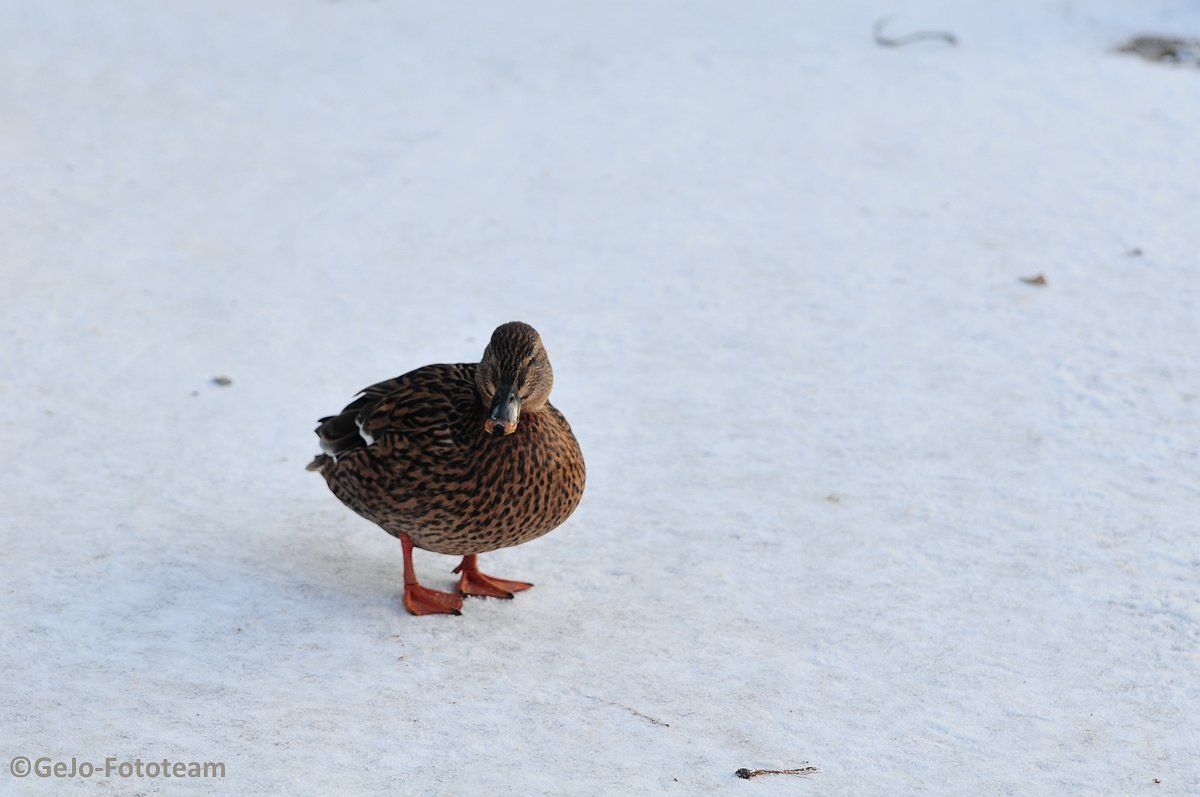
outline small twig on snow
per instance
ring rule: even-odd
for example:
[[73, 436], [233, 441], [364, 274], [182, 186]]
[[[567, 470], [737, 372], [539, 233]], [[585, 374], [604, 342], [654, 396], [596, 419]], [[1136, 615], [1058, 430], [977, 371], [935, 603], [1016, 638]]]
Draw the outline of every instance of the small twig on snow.
[[634, 715], [648, 721], [653, 724], [664, 727], [670, 727], [670, 724], [657, 719], [637, 710], [619, 703], [613, 702], [612, 705], [622, 708]]
[[809, 775], [819, 772], [818, 768], [814, 766], [800, 767], [802, 768], [774, 770], [776, 769], [760, 769], [752, 770], [745, 768], [738, 769], [735, 773], [736, 776], [743, 779], [750, 779], [757, 776], [767, 774], [798, 775]]
[[630, 713], [655, 725], [663, 727], [671, 727], [669, 723], [662, 721], [626, 705], [614, 701], [606, 700], [594, 696], [586, 695], [589, 699], [605, 703], [608, 705], [621, 708]]
[[883, 29], [891, 21], [891, 17], [886, 16], [879, 19], [874, 23], [873, 30], [874, 41], [880, 46], [893, 48], [903, 46], [923, 40], [941, 40], [952, 46], [956, 46], [958, 42], [957, 37], [949, 31], [929, 30], [923, 30], [897, 37], [884, 36]]

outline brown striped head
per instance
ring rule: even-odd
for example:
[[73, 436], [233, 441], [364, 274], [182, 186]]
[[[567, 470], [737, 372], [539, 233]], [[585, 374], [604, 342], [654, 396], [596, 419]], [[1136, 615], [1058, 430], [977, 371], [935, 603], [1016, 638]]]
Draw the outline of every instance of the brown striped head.
[[552, 369], [539, 335], [533, 327], [521, 322], [510, 322], [500, 326], [495, 330], [476, 371], [476, 385], [482, 401], [490, 410], [484, 425], [485, 433], [499, 437], [516, 432], [521, 412], [536, 412], [546, 404], [553, 384]]

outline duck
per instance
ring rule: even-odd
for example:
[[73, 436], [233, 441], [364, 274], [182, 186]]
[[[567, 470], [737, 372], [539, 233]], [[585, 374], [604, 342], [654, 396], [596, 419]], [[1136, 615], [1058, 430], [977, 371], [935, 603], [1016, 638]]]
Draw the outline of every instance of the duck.
[[[321, 451], [306, 468], [321, 475], [334, 495], [346, 506], [400, 540], [403, 558], [405, 609], [414, 615], [462, 613], [463, 596], [507, 598], [532, 587], [532, 583], [487, 575], [479, 569], [477, 556], [539, 538], [563, 524], [573, 513], [585, 492], [586, 468], [578, 442], [565, 416], [549, 402], [554, 373], [539, 333], [530, 325], [516, 320], [496, 327], [478, 363], [430, 364], [363, 389], [340, 413], [319, 419], [316, 431]], [[463, 557], [453, 573], [460, 574], [457, 594], [421, 586], [413, 568], [413, 548]]]

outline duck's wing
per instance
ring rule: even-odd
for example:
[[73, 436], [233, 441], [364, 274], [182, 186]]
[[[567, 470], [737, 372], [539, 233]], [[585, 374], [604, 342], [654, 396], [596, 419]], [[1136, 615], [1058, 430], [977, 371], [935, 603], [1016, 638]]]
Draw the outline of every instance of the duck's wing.
[[335, 458], [353, 450], [378, 444], [390, 448], [398, 438], [421, 438], [425, 445], [455, 444], [458, 421], [478, 403], [474, 382], [474, 364], [428, 366], [366, 388], [338, 414], [320, 419], [316, 430], [322, 450]]

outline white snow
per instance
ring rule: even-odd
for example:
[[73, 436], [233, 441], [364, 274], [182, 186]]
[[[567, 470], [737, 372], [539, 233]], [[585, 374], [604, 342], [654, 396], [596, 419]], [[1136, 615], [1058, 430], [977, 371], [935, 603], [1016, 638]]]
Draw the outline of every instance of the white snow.
[[[14, 778], [0, 769], [2, 794], [1179, 795], [1200, 793], [1200, 73], [1111, 52], [1130, 34], [1200, 35], [1200, 7], [1190, 0], [858, 3], [288, 1], [16, 0], [0, 5], [0, 269], [6, 296], [0, 322], [0, 445], [4, 452], [0, 759], [224, 761], [224, 780]], [[462, 617], [411, 617], [402, 610], [400, 545], [343, 507], [305, 465], [319, 449], [311, 428], [365, 386], [427, 363], [477, 359], [494, 325], [516, 318], [539, 328], [556, 369], [555, 403], [572, 422], [589, 462], [589, 491], [573, 519], [540, 541], [482, 557], [485, 571], [538, 584], [512, 601], [469, 600]], [[894, 36], [919, 28], [953, 30], [961, 45], [875, 46], [870, 25], [887, 13]], [[454, 558], [417, 552], [423, 582], [449, 589]], [[735, 769], [808, 766], [817, 774], [736, 779]]]

